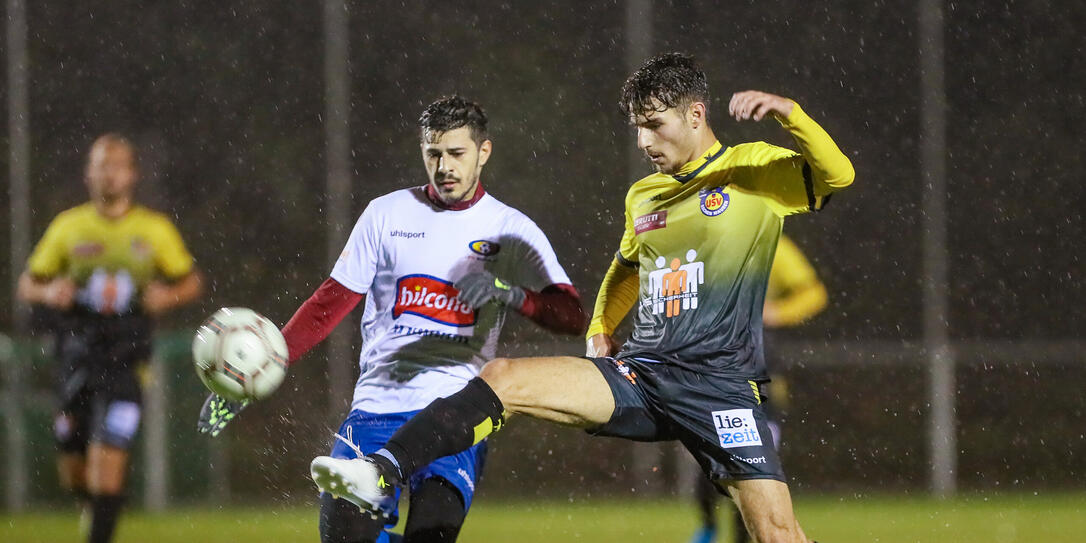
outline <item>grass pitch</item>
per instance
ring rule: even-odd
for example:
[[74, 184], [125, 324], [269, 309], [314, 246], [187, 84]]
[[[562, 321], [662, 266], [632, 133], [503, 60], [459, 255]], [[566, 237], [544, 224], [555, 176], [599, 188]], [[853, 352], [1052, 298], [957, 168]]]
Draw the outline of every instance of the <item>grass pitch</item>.
[[[941, 542], [970, 543], [1002, 543], [1027, 542], [1066, 543], [1086, 541], [1086, 494], [1050, 494], [1046, 495], [970, 496], [944, 501], [913, 497], [807, 497], [797, 499], [796, 508], [808, 535], [832, 543], [868, 542], [891, 543]], [[496, 542], [538, 543], [559, 541], [686, 542], [696, 524], [694, 508], [689, 502], [677, 501], [632, 501], [479, 503], [470, 514], [459, 541], [483, 543]], [[123, 517], [116, 542], [121, 543], [233, 543], [263, 541], [285, 543], [318, 541], [315, 508], [235, 508], [219, 510], [187, 509], [158, 514], [135, 511]], [[79, 541], [77, 517], [71, 508], [66, 511], [42, 511], [24, 514], [0, 514], [0, 541], [14, 543], [51, 543]], [[720, 514], [724, 534], [731, 515]]]

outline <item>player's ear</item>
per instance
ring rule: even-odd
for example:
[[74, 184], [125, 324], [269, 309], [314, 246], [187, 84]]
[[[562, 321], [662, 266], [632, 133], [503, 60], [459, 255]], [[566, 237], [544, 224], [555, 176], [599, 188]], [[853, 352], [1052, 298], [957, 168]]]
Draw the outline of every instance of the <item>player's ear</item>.
[[687, 113], [688, 117], [688, 121], [694, 129], [698, 129], [706, 123], [707, 111], [706, 105], [703, 102], [697, 101], [691, 104]]
[[485, 165], [488, 160], [492, 150], [492, 144], [491, 140], [487, 139], [482, 142], [479, 147], [479, 166]]

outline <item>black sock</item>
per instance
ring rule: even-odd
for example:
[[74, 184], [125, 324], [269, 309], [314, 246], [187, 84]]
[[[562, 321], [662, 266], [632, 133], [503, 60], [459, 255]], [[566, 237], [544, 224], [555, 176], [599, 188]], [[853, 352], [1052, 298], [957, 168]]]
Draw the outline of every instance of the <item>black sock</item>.
[[91, 499], [92, 522], [88, 542], [93, 543], [108, 543], [112, 538], [124, 501], [124, 497], [117, 495], [94, 495]]
[[707, 528], [716, 529], [717, 525], [716, 516], [716, 508], [719, 497], [719, 492], [714, 484], [708, 478], [699, 477], [695, 491], [698, 508], [701, 515], [702, 525]]
[[500, 429], [504, 422], [502, 403], [492, 389], [483, 379], [477, 377], [468, 382], [465, 388], [449, 397], [436, 400], [398, 429], [384, 447], [394, 458], [399, 467], [401, 479], [406, 482], [415, 471], [439, 458], [455, 454], [468, 449], [491, 433]]
[[460, 493], [451, 483], [440, 477], [435, 477], [424, 480], [411, 494], [409, 512], [404, 532], [404, 543], [452, 543], [456, 541], [466, 515], [463, 498]]
[[386, 521], [375, 517], [367, 513], [362, 513], [357, 506], [341, 498], [335, 499], [328, 493], [321, 493], [320, 500], [319, 533], [322, 543], [371, 543], [376, 541], [384, 527]]

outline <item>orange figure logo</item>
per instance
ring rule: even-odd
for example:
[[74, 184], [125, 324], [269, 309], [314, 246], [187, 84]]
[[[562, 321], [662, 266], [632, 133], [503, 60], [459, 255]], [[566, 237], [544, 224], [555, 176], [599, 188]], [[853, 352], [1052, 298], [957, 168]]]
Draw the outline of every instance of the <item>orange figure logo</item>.
[[687, 285], [687, 271], [680, 268], [680, 260], [677, 258], [673, 258], [670, 264], [671, 272], [664, 274], [662, 278], [662, 293], [665, 299], [665, 306], [666, 316], [670, 318], [679, 314], [682, 295], [686, 289]]
[[641, 303], [646, 306], [650, 306], [653, 314], [663, 313], [669, 318], [677, 316], [683, 311], [697, 308], [698, 288], [704, 281], [704, 263], [695, 261], [697, 253], [692, 249], [686, 252], [687, 264], [683, 265], [679, 258], [673, 258], [667, 267], [663, 266], [669, 261], [663, 256], [658, 256], [655, 262], [660, 269], [649, 273], [649, 298]]

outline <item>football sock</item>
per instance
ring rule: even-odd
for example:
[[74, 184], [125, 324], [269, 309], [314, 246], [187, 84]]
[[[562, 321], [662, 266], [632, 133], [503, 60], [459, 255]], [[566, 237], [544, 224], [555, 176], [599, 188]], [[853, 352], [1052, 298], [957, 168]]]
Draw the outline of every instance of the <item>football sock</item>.
[[385, 520], [377, 518], [370, 514], [361, 512], [357, 506], [341, 498], [336, 499], [326, 492], [320, 494], [319, 532], [322, 543], [372, 543], [380, 540], [380, 536], [385, 526]]
[[92, 543], [108, 543], [112, 538], [124, 500], [124, 496], [114, 495], [93, 495], [91, 501], [92, 521], [88, 541]]
[[462, 390], [446, 398], [435, 400], [396, 431], [384, 448], [399, 467], [400, 481], [406, 481], [419, 468], [427, 465], [437, 459], [464, 451], [499, 429], [504, 424], [503, 405], [493, 390], [483, 379], [475, 377]]
[[404, 543], [450, 543], [455, 542], [465, 518], [466, 512], [461, 494], [451, 483], [440, 477], [425, 479], [411, 495], [410, 507], [404, 534]]

